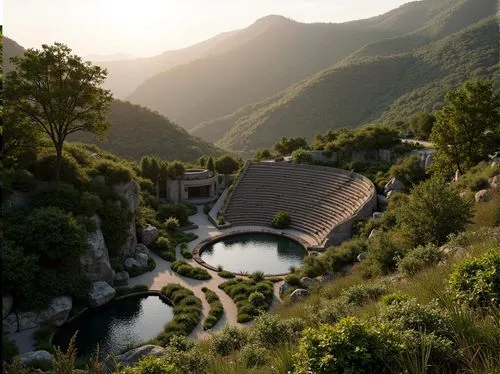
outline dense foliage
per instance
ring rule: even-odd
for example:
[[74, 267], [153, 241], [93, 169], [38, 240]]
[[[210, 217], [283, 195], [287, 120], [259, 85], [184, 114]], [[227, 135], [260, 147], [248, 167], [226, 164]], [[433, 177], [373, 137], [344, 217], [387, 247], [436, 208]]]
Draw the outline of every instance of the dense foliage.
[[271, 225], [273, 227], [279, 229], [285, 229], [289, 227], [291, 223], [291, 219], [289, 213], [287, 212], [281, 211], [276, 213], [272, 220]]
[[210, 308], [208, 315], [203, 322], [203, 329], [208, 330], [215, 326], [222, 316], [224, 311], [223, 306], [219, 298], [215, 292], [205, 287], [202, 288], [202, 289], [209, 304]]

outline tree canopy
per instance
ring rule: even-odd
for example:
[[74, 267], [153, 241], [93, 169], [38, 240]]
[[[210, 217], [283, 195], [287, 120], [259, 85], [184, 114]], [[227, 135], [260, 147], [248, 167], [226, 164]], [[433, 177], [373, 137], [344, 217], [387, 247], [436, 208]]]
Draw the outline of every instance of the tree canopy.
[[430, 138], [436, 149], [436, 167], [440, 172], [449, 173], [456, 169], [463, 172], [478, 162], [485, 159], [499, 147], [500, 141], [500, 96], [493, 86], [493, 82], [489, 80], [472, 80], [465, 83], [462, 87], [447, 93], [445, 100], [446, 104], [436, 115], [436, 122], [432, 130]]
[[433, 114], [425, 112], [420, 112], [410, 118], [409, 123], [409, 127], [412, 131], [416, 139], [423, 140], [427, 140], [432, 132], [432, 129], [436, 120], [435, 116]]
[[25, 121], [50, 138], [56, 150], [55, 178], [59, 181], [62, 159], [62, 151], [64, 142], [69, 134], [80, 132], [89, 132], [101, 136], [105, 135], [109, 127], [106, 117], [112, 98], [111, 92], [100, 87], [106, 77], [106, 70], [83, 61], [80, 57], [71, 54], [71, 49], [60, 42], [53, 45], [42, 45], [42, 50], [28, 49], [22, 56], [12, 57], [12, 62], [16, 65], [16, 69], [7, 75], [5, 95], [7, 107], [14, 112], [19, 121]]
[[308, 149], [309, 147], [305, 138], [306, 137], [281, 137], [280, 140], [275, 143], [273, 147], [280, 155], [285, 156], [289, 155], [296, 150], [301, 148], [304, 149]]
[[225, 155], [216, 159], [215, 164], [215, 170], [220, 174], [232, 174], [236, 172], [239, 168], [239, 162], [235, 159], [229, 155]]

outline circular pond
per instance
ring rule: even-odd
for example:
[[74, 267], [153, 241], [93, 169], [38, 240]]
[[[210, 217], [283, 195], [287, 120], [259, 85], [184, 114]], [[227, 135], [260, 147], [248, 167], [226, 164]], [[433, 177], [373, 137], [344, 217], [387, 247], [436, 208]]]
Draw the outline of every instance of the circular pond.
[[291, 266], [301, 266], [306, 255], [306, 249], [299, 243], [287, 237], [266, 233], [246, 233], [232, 235], [204, 246], [200, 254], [200, 258], [209, 265], [216, 267], [220, 265], [226, 270], [238, 273], [261, 271], [265, 274], [283, 274], [288, 272]]
[[95, 353], [97, 344], [99, 344], [99, 357], [104, 358], [109, 354], [116, 354], [131, 346], [135, 346], [157, 336], [163, 329], [164, 325], [173, 318], [173, 308], [158, 296], [133, 296], [127, 298], [116, 300], [96, 309], [90, 309], [73, 321], [62, 326], [53, 338], [53, 345], [66, 349], [72, 336], [77, 331], [76, 345], [78, 356], [88, 356]]

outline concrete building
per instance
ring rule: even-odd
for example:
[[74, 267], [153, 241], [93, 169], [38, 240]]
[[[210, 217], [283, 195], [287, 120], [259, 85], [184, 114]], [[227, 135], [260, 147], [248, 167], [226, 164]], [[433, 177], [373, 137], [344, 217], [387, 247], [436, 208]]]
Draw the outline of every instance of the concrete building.
[[171, 202], [176, 203], [186, 201], [197, 203], [201, 203], [210, 202], [216, 199], [220, 190], [225, 188], [225, 177], [209, 170], [201, 169], [187, 169], [180, 179], [170, 179], [163, 183], [160, 182], [158, 194], [160, 199], [166, 199]]

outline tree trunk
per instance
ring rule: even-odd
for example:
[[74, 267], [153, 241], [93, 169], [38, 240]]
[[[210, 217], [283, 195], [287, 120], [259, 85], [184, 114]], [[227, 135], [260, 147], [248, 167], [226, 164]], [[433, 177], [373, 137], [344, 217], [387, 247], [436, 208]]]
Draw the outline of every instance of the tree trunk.
[[55, 144], [56, 151], [56, 155], [55, 174], [55, 179], [58, 183], [60, 180], [61, 173], [62, 157], [62, 153], [63, 145], [62, 143], [60, 144]]

